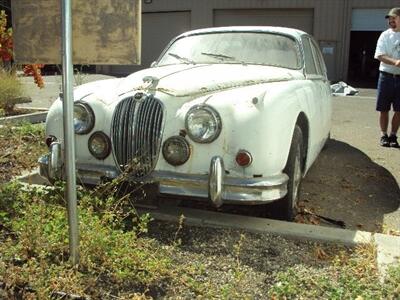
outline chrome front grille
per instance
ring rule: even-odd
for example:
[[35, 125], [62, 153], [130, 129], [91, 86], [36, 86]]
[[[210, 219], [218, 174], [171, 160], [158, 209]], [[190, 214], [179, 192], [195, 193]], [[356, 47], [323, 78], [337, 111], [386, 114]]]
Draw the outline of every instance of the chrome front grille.
[[134, 97], [130, 97], [123, 100], [116, 107], [112, 120], [111, 132], [113, 152], [115, 159], [121, 170], [137, 178], [142, 177], [150, 173], [155, 167], [158, 157], [161, 144], [163, 127], [163, 104], [151, 95], [145, 95], [141, 93], [137, 93]]

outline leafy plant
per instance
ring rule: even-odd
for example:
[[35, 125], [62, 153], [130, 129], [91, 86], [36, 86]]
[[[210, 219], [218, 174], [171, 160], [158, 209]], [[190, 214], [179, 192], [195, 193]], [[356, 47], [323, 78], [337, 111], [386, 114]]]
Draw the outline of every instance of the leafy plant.
[[307, 270], [303, 268], [295, 267], [282, 271], [277, 274], [276, 281], [269, 292], [269, 296], [274, 299], [382, 299], [397, 299], [400, 294], [400, 281], [398, 281], [400, 273], [400, 264], [392, 268], [389, 275], [383, 284], [380, 282], [379, 275], [376, 265], [376, 247], [372, 244], [358, 246], [350, 256], [346, 253], [342, 251], [338, 254], [330, 258], [330, 263], [322, 270]]
[[13, 54], [12, 50], [13, 48], [12, 30], [11, 28], [7, 28], [7, 16], [4, 10], [0, 10], [0, 56], [1, 62], [9, 62], [12, 60]]
[[80, 233], [81, 237], [80, 250], [81, 258], [79, 268], [71, 268], [68, 262], [68, 233], [67, 218], [65, 208], [56, 203], [54, 199], [49, 203], [45, 203], [43, 199], [48, 199], [45, 192], [36, 190], [32, 191], [16, 192], [16, 185], [5, 186], [1, 190], [0, 199], [12, 199], [18, 204], [18, 208], [10, 208], [6, 200], [0, 207], [4, 208], [8, 218], [3, 217], [1, 221], [12, 233], [14, 238], [5, 238], [0, 247], [1, 256], [0, 261], [0, 280], [8, 286], [30, 286], [37, 294], [47, 298], [53, 290], [66, 291], [83, 295], [99, 293], [98, 288], [106, 290], [111, 286], [115, 285], [121, 294], [129, 287], [136, 286], [138, 291], [145, 292], [147, 288], [160, 280], [168, 280], [170, 261], [164, 250], [155, 248], [153, 241], [138, 237], [140, 233], [147, 227], [148, 217], [138, 218], [137, 230], [123, 231], [124, 223], [114, 206], [110, 205], [108, 210], [99, 212], [93, 203], [98, 203], [98, 199], [89, 198], [84, 192], [80, 204]]
[[18, 103], [18, 98], [23, 95], [23, 88], [21, 83], [16, 76], [8, 72], [3, 72], [2, 73], [0, 69], [0, 109], [3, 109], [6, 114], [14, 110], [15, 103]]
[[[3, 71], [6, 71], [10, 73], [14, 73], [14, 71], [11, 67], [14, 54], [13, 51], [13, 33], [12, 28], [7, 26], [7, 16], [4, 10], [0, 10], [0, 62], [3, 66]], [[41, 73], [41, 69], [45, 66], [42, 64], [29, 64], [23, 66], [23, 71], [25, 75], [29, 76], [33, 76], [34, 81], [39, 88], [44, 88], [44, 82]]]
[[31, 169], [37, 166], [37, 158], [48, 150], [44, 142], [45, 131], [44, 124], [34, 124], [26, 123], [16, 127], [11, 126], [11, 124], [4, 124], [0, 129], [0, 183], [8, 181], [14, 176], [19, 175], [22, 171]]

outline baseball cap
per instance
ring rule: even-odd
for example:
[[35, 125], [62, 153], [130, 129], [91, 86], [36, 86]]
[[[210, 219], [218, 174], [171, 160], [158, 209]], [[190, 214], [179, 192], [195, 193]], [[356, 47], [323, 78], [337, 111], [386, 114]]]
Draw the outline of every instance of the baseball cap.
[[398, 7], [394, 8], [393, 7], [385, 17], [386, 18], [398, 16], [400, 16], [400, 8]]

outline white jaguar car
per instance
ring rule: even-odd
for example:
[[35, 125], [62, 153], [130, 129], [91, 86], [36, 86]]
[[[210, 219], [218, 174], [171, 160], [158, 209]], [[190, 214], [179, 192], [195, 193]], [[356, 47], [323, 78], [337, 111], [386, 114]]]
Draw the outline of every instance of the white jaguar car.
[[[94, 185], [125, 174], [128, 181], [156, 182], [160, 195], [174, 195], [209, 201], [218, 207], [224, 204], [260, 205], [275, 202], [283, 218], [290, 220], [295, 216], [301, 181], [317, 157], [329, 137], [331, 125], [331, 93], [325, 64], [317, 43], [309, 34], [298, 30], [278, 27], [222, 27], [188, 31], [172, 40], [151, 68], [139, 71], [124, 78], [104, 80], [78, 86], [74, 91], [74, 118], [77, 178], [80, 184]], [[51, 182], [64, 177], [64, 149], [62, 100], [57, 99], [49, 110], [46, 122], [46, 130], [49, 153], [39, 159], [40, 174]]]

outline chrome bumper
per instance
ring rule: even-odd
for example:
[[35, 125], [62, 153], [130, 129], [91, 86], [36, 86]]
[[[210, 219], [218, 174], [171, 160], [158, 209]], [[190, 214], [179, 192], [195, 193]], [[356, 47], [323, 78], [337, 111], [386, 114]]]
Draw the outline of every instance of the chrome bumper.
[[[266, 177], [242, 178], [231, 177], [226, 175], [222, 158], [217, 156], [211, 160], [209, 174], [199, 175], [195, 175], [166, 171], [153, 171], [150, 176], [140, 179], [144, 182], [158, 182], [160, 194], [190, 197], [195, 197], [209, 199], [214, 205], [218, 207], [225, 203], [249, 205], [268, 203], [281, 198], [287, 194], [287, 186], [288, 176], [284, 174]], [[79, 164], [76, 166], [77, 174], [77, 181], [87, 184], [99, 184], [104, 178], [114, 179], [121, 173], [115, 168], [94, 166], [94, 165]], [[41, 176], [46, 178], [51, 182], [62, 177], [59, 151], [61, 151], [60, 147], [54, 146], [50, 154], [43, 156], [39, 159], [39, 170]]]

